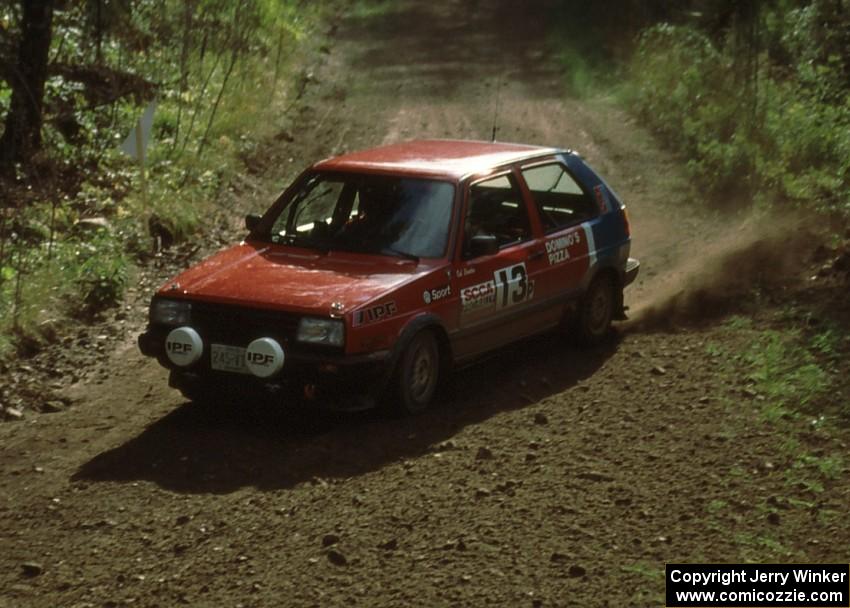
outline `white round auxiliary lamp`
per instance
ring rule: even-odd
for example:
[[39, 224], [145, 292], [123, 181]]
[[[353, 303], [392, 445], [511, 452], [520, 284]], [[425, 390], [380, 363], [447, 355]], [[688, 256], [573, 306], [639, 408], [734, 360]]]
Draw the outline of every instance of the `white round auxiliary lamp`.
[[245, 361], [248, 369], [253, 375], [262, 378], [268, 378], [279, 372], [283, 367], [285, 356], [282, 346], [275, 340], [271, 338], [264, 337], [255, 340], [250, 343], [246, 349]]
[[200, 359], [203, 353], [203, 342], [200, 336], [196, 330], [190, 327], [179, 327], [171, 331], [166, 338], [165, 344], [167, 357], [174, 364], [181, 367], [186, 367], [192, 365]]

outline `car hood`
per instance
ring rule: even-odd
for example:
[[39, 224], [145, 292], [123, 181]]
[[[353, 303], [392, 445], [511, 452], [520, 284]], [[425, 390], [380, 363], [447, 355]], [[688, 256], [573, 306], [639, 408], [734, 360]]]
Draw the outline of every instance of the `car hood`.
[[410, 260], [333, 251], [326, 254], [298, 248], [243, 243], [214, 255], [180, 274], [161, 288], [159, 294], [165, 296], [179, 295], [193, 299], [265, 308], [290, 310], [324, 315], [330, 313], [331, 303], [341, 303], [346, 311], [350, 311], [431, 270], [423, 264], [418, 264]]

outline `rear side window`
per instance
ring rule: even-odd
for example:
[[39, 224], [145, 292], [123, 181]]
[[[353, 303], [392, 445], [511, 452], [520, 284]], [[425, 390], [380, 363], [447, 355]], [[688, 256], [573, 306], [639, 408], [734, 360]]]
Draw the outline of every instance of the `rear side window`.
[[545, 231], [549, 232], [590, 219], [596, 215], [597, 209], [592, 200], [560, 163], [555, 163], [522, 169], [522, 175], [533, 197]]

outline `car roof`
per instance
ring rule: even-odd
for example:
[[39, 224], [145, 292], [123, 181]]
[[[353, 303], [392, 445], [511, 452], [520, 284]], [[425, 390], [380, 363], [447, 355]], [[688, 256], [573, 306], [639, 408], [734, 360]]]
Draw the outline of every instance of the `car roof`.
[[426, 177], [446, 178], [458, 180], [468, 175], [480, 173], [501, 165], [562, 151], [555, 148], [510, 143], [464, 140], [432, 139], [402, 142], [350, 153], [320, 161], [312, 167], [317, 170], [329, 170], [353, 172], [396, 173]]

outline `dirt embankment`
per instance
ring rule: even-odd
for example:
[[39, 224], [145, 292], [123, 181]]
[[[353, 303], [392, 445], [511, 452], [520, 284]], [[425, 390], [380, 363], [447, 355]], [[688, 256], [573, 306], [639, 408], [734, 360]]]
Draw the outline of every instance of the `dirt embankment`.
[[[844, 514], [850, 479], [844, 466], [826, 458], [846, 450], [847, 432], [823, 435], [805, 419], [766, 423], [739, 354], [750, 337], [719, 322], [664, 331], [623, 331], [596, 351], [574, 351], [552, 335], [524, 343], [455, 377], [453, 394], [434, 411], [408, 420], [387, 420], [373, 414], [333, 416], [236, 404], [225, 415], [185, 403], [166, 387], [164, 371], [138, 354], [133, 343], [150, 290], [172, 267], [147, 275], [110, 331], [97, 360], [69, 387], [65, 370], [51, 381], [74, 405], [63, 411], [0, 426], [0, 606], [478, 606], [660, 606], [664, 561], [842, 561], [850, 533]], [[633, 221], [634, 251], [644, 270], [627, 298], [647, 311], [679, 294], [695, 271], [726, 277], [746, 274], [737, 255], [732, 272], [723, 269], [725, 252], [763, 237], [760, 225], [730, 229], [735, 223], [692, 202], [680, 164], [659, 149], [630, 117], [603, 99], [570, 99], [546, 46], [546, 4], [483, 2], [387, 3], [380, 12], [359, 10], [343, 19], [328, 39], [305, 97], [256, 161], [267, 171], [254, 190], [272, 192], [305, 163], [344, 150], [412, 137], [489, 138], [496, 110], [499, 139], [574, 147], [604, 174], [628, 203]], [[813, 487], [788, 444], [791, 439], [811, 457], [837, 464]], [[777, 249], [744, 257], [774, 268]], [[233, 214], [261, 206], [259, 196]]]

